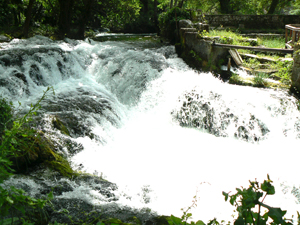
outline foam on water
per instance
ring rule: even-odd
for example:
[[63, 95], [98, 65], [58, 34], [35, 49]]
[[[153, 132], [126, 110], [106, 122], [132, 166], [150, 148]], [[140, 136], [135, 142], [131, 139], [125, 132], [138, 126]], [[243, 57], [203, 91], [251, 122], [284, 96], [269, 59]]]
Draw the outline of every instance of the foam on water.
[[[146, 90], [142, 95], [139, 104], [129, 110], [129, 118], [124, 118], [124, 126], [116, 130], [111, 141], [104, 146], [96, 145], [90, 147], [90, 142], [85, 140], [86, 150], [75, 156], [72, 160], [77, 163], [83, 163], [88, 172], [97, 171], [104, 174], [107, 179], [117, 183], [120, 191], [126, 193], [125, 197], [120, 199], [121, 203], [136, 206], [141, 205], [141, 190], [146, 186], [149, 193], [150, 203], [144, 205], [163, 214], [171, 214], [181, 215], [180, 208], [190, 206], [197, 189], [199, 199], [198, 206], [193, 212], [194, 218], [206, 221], [215, 217], [230, 220], [233, 210], [229, 203], [225, 203], [221, 191], [234, 191], [236, 187], [249, 185], [248, 180], [257, 179], [262, 182], [269, 174], [274, 181], [277, 192], [275, 198], [271, 197], [265, 201], [271, 205], [280, 207], [295, 215], [295, 210], [299, 209], [298, 200], [290, 193], [282, 194], [283, 184], [291, 189], [294, 185], [298, 188], [300, 180], [295, 177], [298, 170], [299, 152], [296, 146], [300, 143], [292, 134], [287, 137], [283, 134], [284, 127], [290, 127], [296, 121], [299, 114], [293, 103], [289, 104], [283, 115], [275, 110], [281, 108], [279, 99], [282, 94], [268, 90], [262, 90], [255, 88], [235, 86], [224, 83], [208, 74], [199, 74], [191, 70], [187, 71], [168, 69], [163, 72], [161, 77], [149, 83]], [[258, 143], [249, 143], [232, 138], [216, 137], [202, 130], [181, 127], [173, 118], [171, 114], [172, 110], [180, 107], [178, 99], [184, 92], [194, 90], [204, 95], [212, 91], [220, 94], [232, 111], [242, 115], [252, 113], [266, 123], [270, 131], [267, 139]], [[132, 195], [129, 202], [128, 195]], [[290, 132], [294, 132], [293, 126]]]
[[[100, 103], [104, 99], [108, 101], [112, 112], [117, 114], [118, 120], [117, 125], [101, 120], [100, 116], [77, 108], [72, 113], [87, 117], [93, 133], [102, 138], [91, 140], [88, 136], [73, 138], [85, 148], [70, 159], [75, 169], [80, 164], [86, 172], [101, 175], [120, 187], [114, 192], [119, 198], [118, 203], [138, 208], [148, 207], [161, 214], [181, 216], [181, 208], [190, 206], [198, 188], [198, 207], [192, 210], [194, 219], [201, 219], [205, 222], [214, 218], [232, 220], [233, 209], [222, 195], [222, 191], [234, 191], [236, 187], [248, 186], [248, 180], [258, 179], [261, 183], [269, 173], [276, 187], [276, 195], [266, 198], [266, 203], [289, 211], [288, 217], [300, 210], [299, 201], [292, 192], [294, 187], [298, 189], [300, 185], [300, 180], [297, 174], [299, 167], [299, 131], [298, 127], [300, 115], [295, 100], [284, 92], [232, 85], [223, 82], [209, 73], [199, 73], [192, 70], [180, 59], [176, 57], [173, 47], [169, 46], [150, 49], [137, 48], [132, 44], [113, 42], [100, 43], [92, 41], [83, 42], [79, 41], [55, 42], [40, 36], [27, 41], [19, 40], [1, 46], [4, 51], [14, 48], [54, 48], [60, 48], [62, 52], [50, 56], [39, 54], [44, 61], [38, 62], [31, 56], [20, 66], [15, 67], [27, 77], [29, 93], [23, 92], [14, 95], [5, 85], [0, 87], [1, 93], [16, 103], [20, 100], [25, 106], [39, 98], [48, 84], [54, 87], [58, 99], [67, 98], [77, 100], [84, 93]], [[184, 96], [188, 96], [192, 92], [200, 96], [213, 107], [215, 118], [228, 110], [239, 119], [225, 129], [226, 136], [216, 136], [203, 129], [195, 127], [181, 126], [175, 115], [182, 108]], [[236, 127], [248, 123], [251, 116], [262, 122], [270, 131], [258, 142], [248, 142], [236, 138], [234, 134]], [[83, 184], [71, 192], [66, 193], [59, 198], [78, 198], [98, 204], [105, 200], [90, 188]], [[32, 81], [29, 70], [32, 64], [37, 64], [43, 77], [44, 85], [37, 84]], [[10, 77], [9, 67], [0, 64], [0, 71]], [[201, 116], [199, 111], [195, 111], [193, 116]], [[57, 66], [58, 61], [65, 66]], [[46, 60], [49, 66], [43, 66]]]

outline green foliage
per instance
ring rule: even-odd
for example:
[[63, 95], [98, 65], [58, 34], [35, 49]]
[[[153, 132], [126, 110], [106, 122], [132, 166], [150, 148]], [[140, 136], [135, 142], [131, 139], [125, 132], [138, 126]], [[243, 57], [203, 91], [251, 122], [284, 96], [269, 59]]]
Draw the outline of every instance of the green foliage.
[[201, 64], [202, 60], [202, 59], [195, 51], [191, 50], [190, 49], [189, 56], [190, 56], [194, 59], [200, 64]]
[[[29, 112], [20, 118], [18, 117], [12, 121], [13, 115], [13, 109], [12, 104], [7, 102], [5, 99], [1, 99], [1, 108], [4, 109], [1, 113], [2, 131], [1, 129], [2, 136], [0, 146], [0, 185], [14, 172], [12, 158], [25, 153], [22, 150], [24, 144], [23, 139], [33, 135], [34, 131], [31, 129], [25, 127], [25, 126], [37, 112], [40, 107], [40, 102], [45, 98], [47, 94], [52, 88], [48, 88], [44, 93], [42, 97], [35, 105], [31, 105]], [[0, 224], [5, 222], [6, 224], [10, 223], [13, 224], [16, 217], [19, 222], [22, 221], [23, 225], [28, 220], [39, 223], [45, 223], [46, 219], [46, 214], [42, 209], [53, 197], [51, 192], [46, 200], [30, 198], [22, 189], [17, 189], [13, 186], [9, 187], [2, 185], [0, 188]], [[5, 217], [9, 217], [9, 219], [4, 220]]]
[[243, 82], [238, 74], [234, 73], [232, 73], [231, 77], [229, 79], [229, 83], [232, 84], [240, 84], [238, 85], [243, 84]]
[[239, 32], [234, 32], [230, 30], [210, 30], [212, 31], [202, 33], [202, 36], [211, 37], [220, 37], [218, 38], [220, 39], [215, 41], [221, 43], [226, 44], [230, 44], [237, 45], [248, 46], [251, 44], [245, 40], [248, 40], [237, 33]]
[[285, 38], [283, 37], [260, 37], [262, 38], [258, 38], [258, 44], [264, 46], [268, 48], [285, 48]]
[[198, 222], [194, 222], [188, 223], [187, 221], [192, 218], [192, 213], [189, 213], [190, 209], [197, 206], [197, 196], [196, 194], [193, 198], [192, 205], [190, 206], [185, 210], [183, 208], [181, 209], [183, 213], [181, 217], [181, 218], [176, 217], [172, 215], [168, 218], [167, 219], [169, 225], [205, 225], [205, 223], [201, 220], [196, 221]]
[[126, 1], [118, 0], [113, 0], [111, 1], [107, 1], [99, 2], [98, 4], [102, 7], [105, 12], [98, 15], [98, 16], [101, 21], [101, 25], [115, 31], [122, 30], [126, 24], [132, 23], [137, 20], [141, 8], [140, 3], [138, 0], [130, 0]]
[[8, 102], [6, 99], [0, 99], [0, 135], [0, 144], [2, 141], [2, 137], [6, 128], [10, 129], [12, 125], [13, 111], [13, 106], [12, 102]]
[[265, 73], [257, 72], [259, 73], [255, 73], [254, 77], [254, 81], [257, 86], [265, 86], [266, 84], [266, 83], [265, 79], [270, 77]]
[[160, 33], [161, 31], [161, 36], [165, 37], [171, 41], [172, 42], [176, 41], [175, 40], [176, 32], [178, 32], [178, 22], [181, 20], [186, 19], [190, 19], [190, 13], [184, 9], [178, 8], [179, 7], [175, 7], [165, 12], [160, 14], [158, 19], [159, 23]]
[[289, 85], [291, 84], [291, 78], [293, 66], [293, 61], [278, 61], [276, 64], [276, 65], [279, 69], [277, 73], [274, 74], [280, 77], [282, 83]]
[[[50, 203], [53, 198], [52, 192], [49, 193], [47, 199], [36, 199], [26, 195], [23, 189], [17, 189], [12, 186], [8, 188], [4, 188], [0, 185], [0, 215], [2, 219], [0, 219], [0, 224], [4, 223], [9, 224], [14, 224], [14, 221], [24, 221], [22, 222], [28, 221], [41, 224], [47, 222], [47, 214], [43, 209], [45, 205]], [[5, 220], [2, 218], [9, 216], [10, 218]]]
[[[256, 181], [250, 181], [249, 180], [250, 184], [249, 188], [236, 188], [237, 193], [229, 195], [231, 193], [222, 192], [223, 196], [225, 197], [225, 201], [229, 201], [231, 205], [235, 206], [238, 213], [238, 218], [234, 221], [234, 225], [267, 225], [265, 224], [275, 225], [280, 224], [284, 225], [293, 224], [283, 217], [287, 212], [279, 208], [269, 206], [263, 203], [267, 195], [275, 195], [275, 189], [270, 178], [267, 174], [267, 180], [260, 184]], [[186, 210], [182, 209], [183, 215], [179, 218], [172, 215], [168, 218], [167, 218], [169, 225], [206, 225], [203, 221], [199, 220], [196, 222], [192, 221], [188, 223], [187, 220], [192, 218], [192, 214], [188, 212], [191, 208], [197, 206], [196, 201], [196, 197], [195, 195], [192, 205]], [[230, 225], [230, 222], [225, 223], [225, 221], [217, 222], [219, 221], [215, 218], [209, 221], [208, 221], [207, 225], [216, 225], [225, 224]], [[262, 216], [262, 207], [266, 209]], [[300, 216], [298, 212], [298, 221]]]
[[[249, 188], [236, 188], [236, 193], [229, 196], [229, 193], [223, 192], [224, 198], [225, 196], [225, 201], [229, 201], [231, 205], [235, 206], [238, 213], [238, 217], [234, 223], [234, 225], [254, 224], [254, 225], [259, 224], [263, 225], [267, 224], [268, 218], [274, 221], [270, 224], [292, 224], [285, 219], [284, 216], [286, 213], [286, 211], [283, 211], [279, 208], [272, 207], [265, 204], [263, 202], [268, 195], [275, 195], [275, 189], [271, 182], [273, 182], [268, 175], [266, 180], [261, 184], [256, 181], [250, 181], [249, 180], [250, 184]], [[262, 215], [261, 208], [263, 207], [268, 210]], [[258, 212], [255, 212], [253, 208], [258, 207]]]

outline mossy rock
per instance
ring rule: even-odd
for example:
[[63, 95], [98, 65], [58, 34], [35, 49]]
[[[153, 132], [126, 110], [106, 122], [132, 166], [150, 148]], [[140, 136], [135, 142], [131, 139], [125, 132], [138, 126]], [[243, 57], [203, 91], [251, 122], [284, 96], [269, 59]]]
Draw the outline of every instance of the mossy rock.
[[13, 163], [13, 167], [11, 167], [17, 171], [15, 172], [22, 172], [31, 166], [38, 164], [47, 160], [55, 160], [55, 156], [54, 147], [53, 143], [46, 138], [43, 133], [32, 130], [26, 129], [28, 130], [21, 131], [20, 134], [16, 135], [14, 142], [12, 142], [13, 147], [18, 150], [14, 152], [14, 156], [11, 159]]
[[52, 119], [52, 123], [54, 127], [55, 128], [59, 130], [64, 134], [68, 136], [70, 136], [70, 133], [68, 129], [67, 128], [60, 119], [56, 116], [55, 115]]
[[79, 174], [72, 169], [68, 161], [61, 156], [57, 154], [56, 155], [56, 159], [54, 160], [48, 160], [43, 163], [49, 168], [58, 172], [63, 176], [65, 177], [72, 178], [78, 176]]
[[15, 149], [20, 149], [11, 159], [13, 163], [12, 167], [16, 173], [23, 173], [27, 171], [31, 167], [33, 167], [39, 164], [44, 164], [51, 169], [59, 172], [62, 176], [69, 177], [69, 178], [77, 175], [77, 173], [73, 171], [68, 161], [64, 157], [57, 153], [53, 142], [49, 139], [41, 132], [34, 132], [33, 134], [26, 136], [27, 135], [17, 137], [16, 142], [17, 144], [14, 145]]

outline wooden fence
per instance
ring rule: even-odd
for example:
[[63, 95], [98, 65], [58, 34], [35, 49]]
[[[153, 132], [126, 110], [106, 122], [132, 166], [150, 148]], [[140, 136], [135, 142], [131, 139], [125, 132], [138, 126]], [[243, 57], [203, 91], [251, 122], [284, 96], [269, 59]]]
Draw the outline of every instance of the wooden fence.
[[285, 44], [286, 48], [293, 48], [294, 43], [295, 43], [299, 40], [300, 34], [300, 24], [287, 24], [289, 25], [285, 25]]

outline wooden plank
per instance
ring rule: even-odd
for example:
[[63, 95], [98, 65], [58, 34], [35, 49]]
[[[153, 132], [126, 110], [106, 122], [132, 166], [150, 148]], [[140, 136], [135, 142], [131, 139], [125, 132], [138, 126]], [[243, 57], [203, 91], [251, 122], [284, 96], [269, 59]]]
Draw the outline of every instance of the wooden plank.
[[286, 28], [290, 30], [296, 31], [300, 31], [300, 24], [287, 24], [289, 25], [285, 25], [285, 29]]
[[251, 58], [256, 59], [260, 62], [262, 63], [269, 62], [275, 62], [279, 61], [271, 58], [264, 57], [260, 57], [256, 55], [252, 54], [240, 53], [240, 56], [245, 59], [246, 58]]
[[235, 62], [237, 66], [241, 66], [243, 63], [243, 61], [236, 49], [230, 49], [229, 52]]
[[292, 49], [292, 46], [287, 43], [285, 45], [287, 49]]
[[254, 51], [267, 52], [277, 52], [287, 54], [291, 54], [293, 53], [293, 49], [287, 49], [269, 48], [258, 47], [242, 46], [235, 45], [223, 44], [213, 43], [212, 46], [224, 48], [237, 49], [245, 49]]

